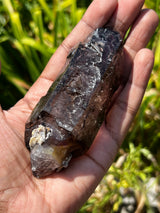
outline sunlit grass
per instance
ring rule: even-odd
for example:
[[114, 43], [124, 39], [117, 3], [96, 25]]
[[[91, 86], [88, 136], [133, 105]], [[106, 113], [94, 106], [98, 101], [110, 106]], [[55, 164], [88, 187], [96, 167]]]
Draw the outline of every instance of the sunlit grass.
[[[28, 87], [34, 83], [44, 68], [50, 58], [62, 41], [70, 32], [83, 15], [85, 8], [83, 7], [77, 7], [77, 3], [76, 0], [67, 0], [63, 1], [57, 0], [52, 1], [38, 0], [30, 1], [0, 0], [0, 10], [1, 14], [0, 19], [0, 53], [2, 74], [8, 83], [10, 85], [15, 87], [15, 89], [19, 95], [18, 99], [24, 95]], [[1, 97], [0, 96], [1, 103], [3, 108], [7, 108], [14, 104], [11, 102], [8, 106], [8, 101], [5, 97], [6, 93], [2, 91], [4, 90], [1, 83], [0, 85]], [[12, 97], [12, 91], [7, 91], [8, 95]], [[13, 54], [8, 54], [10, 49]], [[25, 81], [25, 84], [19, 83]], [[23, 86], [27, 84], [27, 88]], [[15, 81], [16, 77], [18, 81]]]

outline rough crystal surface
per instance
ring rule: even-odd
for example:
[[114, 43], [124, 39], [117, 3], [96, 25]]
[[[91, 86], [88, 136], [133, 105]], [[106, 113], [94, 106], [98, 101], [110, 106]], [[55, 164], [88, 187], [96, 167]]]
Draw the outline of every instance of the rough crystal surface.
[[71, 158], [81, 155], [87, 151], [91, 145], [101, 125], [110, 106], [115, 93], [122, 84], [122, 61], [123, 56], [122, 51], [122, 46], [123, 42], [119, 33], [109, 28], [98, 28], [82, 43], [80, 44], [71, 56], [70, 63], [66, 68], [64, 74], [55, 88], [54, 85], [51, 86], [46, 96], [43, 96], [33, 111], [26, 125], [25, 136], [26, 147], [31, 151], [31, 155], [32, 172], [37, 177], [44, 177], [62, 169], [63, 167], [67, 167]]

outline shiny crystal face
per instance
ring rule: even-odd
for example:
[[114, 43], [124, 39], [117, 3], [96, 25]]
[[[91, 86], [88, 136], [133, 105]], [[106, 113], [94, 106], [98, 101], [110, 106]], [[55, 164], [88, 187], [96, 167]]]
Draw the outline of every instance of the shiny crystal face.
[[55, 171], [59, 171], [63, 168], [67, 167], [72, 157], [75, 157], [81, 155], [87, 151], [90, 147], [101, 125], [105, 118], [106, 114], [111, 105], [114, 94], [121, 85], [121, 77], [122, 73], [121, 64], [123, 63], [122, 52], [122, 44], [123, 42], [118, 32], [113, 31], [109, 28], [99, 28], [94, 31], [88, 38], [75, 49], [65, 69], [65, 73], [55, 87], [55, 83], [51, 86], [46, 96], [42, 97], [32, 113], [29, 120], [26, 124], [25, 137], [26, 146], [30, 151], [32, 170], [34, 176], [39, 177], [44, 177], [50, 175]]
[[67, 147], [60, 147], [52, 145], [42, 144], [44, 145], [36, 144], [35, 145], [31, 150], [31, 168], [34, 175], [39, 178], [42, 177], [44, 177], [52, 173], [54, 172], [52, 171], [59, 171], [63, 168], [69, 167], [68, 166], [68, 164], [72, 157], [72, 155], [67, 153]]

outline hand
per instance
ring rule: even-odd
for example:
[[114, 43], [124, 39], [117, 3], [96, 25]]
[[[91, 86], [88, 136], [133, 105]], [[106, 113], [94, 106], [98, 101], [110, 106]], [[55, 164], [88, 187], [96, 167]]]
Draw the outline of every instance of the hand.
[[[102, 178], [111, 164], [140, 105], [153, 65], [153, 53], [149, 50], [144, 48], [153, 34], [158, 23], [158, 18], [155, 12], [151, 10], [141, 10], [144, 0], [139, 0], [135, 1], [121, 0], [118, 1], [114, 0], [94, 0], [86, 12], [82, 19], [60, 46], [48, 63], [45, 69], [39, 78], [31, 88], [23, 99], [18, 102], [14, 107], [7, 111], [0, 110], [0, 212], [17, 213], [17, 212], [30, 213], [40, 212], [45, 213], [54, 212], [74, 212], [80, 208], [82, 204], [86, 201]], [[24, 139], [24, 126], [26, 121], [35, 105], [38, 101], [47, 91], [49, 87], [59, 74], [65, 62], [67, 56], [71, 48], [84, 39], [92, 31], [96, 28], [102, 26], [107, 23], [111, 25], [124, 36], [129, 27], [133, 27], [125, 43], [126, 63], [125, 72], [130, 72], [130, 77], [125, 87], [117, 99], [110, 112], [107, 118], [107, 125], [103, 124], [93, 144], [87, 154], [78, 158], [72, 160], [68, 168], [59, 173], [56, 173], [44, 179], [37, 179], [33, 177], [31, 173], [29, 151], [25, 148]]]

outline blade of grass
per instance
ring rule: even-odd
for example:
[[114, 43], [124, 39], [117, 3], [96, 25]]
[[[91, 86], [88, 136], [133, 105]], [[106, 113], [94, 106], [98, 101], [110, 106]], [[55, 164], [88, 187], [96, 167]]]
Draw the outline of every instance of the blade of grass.
[[48, 58], [53, 54], [55, 50], [54, 48], [50, 48], [45, 45], [41, 44], [37, 42], [33, 39], [28, 37], [23, 37], [25, 38], [21, 39], [22, 44], [29, 46], [36, 50], [37, 50], [48, 57]]
[[20, 19], [19, 14], [18, 12], [14, 12], [10, 14], [11, 23], [12, 27], [13, 33], [16, 39], [17, 38], [19, 40], [23, 37], [25, 36], [25, 31], [22, 27], [22, 25]]
[[15, 11], [14, 10], [12, 4], [10, 0], [2, 0], [3, 4], [7, 9], [10, 15], [11, 14]]
[[45, 0], [38, 0], [38, 1], [42, 7], [42, 8], [45, 12], [50, 20], [51, 21], [54, 23], [53, 13], [51, 9], [49, 8]]
[[42, 11], [41, 10], [36, 8], [33, 12], [32, 15], [33, 13], [33, 19], [37, 27], [38, 31], [38, 36], [40, 40], [41, 44], [44, 44], [43, 33], [44, 31], [42, 17]]

